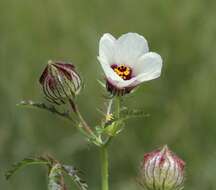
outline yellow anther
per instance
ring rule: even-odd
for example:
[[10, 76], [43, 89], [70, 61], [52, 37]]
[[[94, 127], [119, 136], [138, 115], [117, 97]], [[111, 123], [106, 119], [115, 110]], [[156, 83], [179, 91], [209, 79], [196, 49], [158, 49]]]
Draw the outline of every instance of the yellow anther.
[[126, 80], [130, 79], [131, 71], [130, 67], [128, 67], [123, 64], [122, 64], [119, 66], [114, 68], [114, 70], [116, 73], [117, 74], [123, 79]]
[[124, 73], [124, 75], [129, 75], [130, 74], [129, 70], [126, 70]]
[[110, 121], [114, 119], [113, 116], [113, 114], [107, 114], [106, 117], [106, 122]]

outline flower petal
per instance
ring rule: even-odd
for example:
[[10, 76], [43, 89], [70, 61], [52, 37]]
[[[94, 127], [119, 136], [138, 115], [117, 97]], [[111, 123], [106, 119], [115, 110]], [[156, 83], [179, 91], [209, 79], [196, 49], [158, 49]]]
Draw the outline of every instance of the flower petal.
[[117, 75], [106, 61], [107, 60], [105, 60], [100, 57], [98, 57], [98, 59], [101, 64], [103, 70], [105, 74], [107, 79], [111, 84], [117, 88], [121, 89], [127, 87], [134, 86], [136, 85], [132, 85], [136, 83], [137, 85], [137, 79], [135, 77], [129, 80], [124, 80], [118, 75]]
[[133, 73], [136, 77], [138, 81], [142, 82], [151, 80], [159, 77], [161, 73], [162, 65], [162, 59], [160, 55], [156, 53], [152, 52], [148, 52], [150, 53], [145, 54], [139, 58], [138, 62], [133, 69]]
[[132, 67], [136, 62], [139, 57], [143, 54], [148, 52], [149, 50], [147, 40], [142, 36], [136, 33], [128, 33], [121, 36], [117, 39], [116, 43], [115, 56], [115, 60], [117, 64], [125, 64]]
[[99, 45], [99, 57], [103, 57], [101, 58], [106, 59], [109, 64], [112, 64], [114, 61], [114, 49], [115, 49], [114, 47], [116, 39], [111, 35], [111, 34], [107, 33], [103, 35], [100, 40]]
[[129, 80], [116, 81], [111, 79], [112, 78], [108, 78], [109, 83], [110, 83], [117, 88], [121, 89], [131, 87], [135, 87], [137, 84], [137, 79], [135, 78], [133, 78]]
[[120, 82], [118, 81], [123, 81], [123, 80], [120, 76], [116, 74], [112, 68], [110, 66], [106, 59], [102, 59], [104, 58], [98, 56], [98, 59], [106, 76], [106, 78], [108, 78], [112, 80], [113, 81]]

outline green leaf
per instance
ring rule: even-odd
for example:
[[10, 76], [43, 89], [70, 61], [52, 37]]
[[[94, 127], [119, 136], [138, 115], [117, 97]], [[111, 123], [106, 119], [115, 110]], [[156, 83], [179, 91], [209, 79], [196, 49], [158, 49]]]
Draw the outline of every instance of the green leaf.
[[6, 172], [5, 176], [7, 180], [11, 178], [18, 170], [29, 165], [48, 165], [49, 162], [42, 157], [38, 157], [40, 158], [26, 158], [21, 161], [14, 164], [13, 165], [11, 169]]
[[143, 110], [141, 109], [135, 109], [129, 110], [128, 108], [124, 107], [121, 111], [121, 113], [120, 113], [123, 120], [126, 120], [131, 118], [142, 117], [148, 117], [151, 115], [147, 113]]
[[24, 100], [17, 104], [19, 106], [23, 106], [33, 108], [37, 108], [45, 110], [57, 115], [63, 117], [67, 119], [72, 120], [72, 118], [70, 116], [69, 111], [63, 112], [58, 111], [55, 106], [46, 104], [42, 102], [35, 102], [31, 100]]
[[104, 129], [100, 126], [95, 126], [95, 130], [98, 135], [101, 135], [102, 134]]
[[71, 177], [72, 180], [77, 186], [80, 190], [87, 190], [88, 188], [88, 187], [87, 183], [80, 178], [78, 174], [79, 174], [79, 172], [75, 167], [68, 165], [62, 165], [63, 168], [66, 174]]
[[68, 165], [64, 165], [49, 155], [42, 157], [30, 158], [26, 158], [21, 161], [14, 164], [11, 169], [6, 172], [5, 176], [7, 180], [12, 176], [20, 169], [26, 166], [31, 165], [44, 165], [48, 168], [49, 172], [48, 179], [48, 189], [51, 190], [67, 190], [64, 180], [64, 175], [62, 174], [67, 174], [72, 180], [80, 190], [87, 190], [88, 186], [85, 181], [84, 181], [79, 177], [80, 171], [75, 168], [75, 167]]
[[124, 123], [122, 119], [116, 119], [118, 120], [113, 120], [111, 123], [110, 121], [108, 125], [107, 123], [104, 129], [103, 128], [103, 133], [104, 133], [110, 136], [115, 136], [120, 133], [123, 129], [124, 127]]
[[111, 136], [115, 136], [117, 135], [123, 130], [125, 125], [124, 121], [131, 118], [140, 117], [148, 117], [149, 115], [150, 114], [146, 114], [143, 110], [139, 109], [136, 109], [130, 110], [125, 107], [122, 110], [121, 108], [120, 117], [121, 118], [118, 118], [114, 117], [104, 123], [104, 126], [100, 128], [98, 126], [97, 131], [100, 134], [105, 134]]
[[54, 164], [50, 170], [49, 177], [48, 189], [51, 190], [66, 190], [66, 186], [65, 186], [63, 173], [61, 164], [57, 163], [55, 165]]

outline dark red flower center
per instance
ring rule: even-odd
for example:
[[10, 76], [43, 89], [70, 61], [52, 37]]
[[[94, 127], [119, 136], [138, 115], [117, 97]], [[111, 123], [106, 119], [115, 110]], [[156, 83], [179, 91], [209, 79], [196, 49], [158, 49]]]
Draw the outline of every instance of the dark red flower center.
[[130, 80], [132, 76], [132, 69], [130, 67], [126, 66], [123, 64], [119, 65], [119, 66], [115, 64], [114, 64], [110, 67], [113, 69], [115, 73], [119, 75], [122, 79], [126, 80]]

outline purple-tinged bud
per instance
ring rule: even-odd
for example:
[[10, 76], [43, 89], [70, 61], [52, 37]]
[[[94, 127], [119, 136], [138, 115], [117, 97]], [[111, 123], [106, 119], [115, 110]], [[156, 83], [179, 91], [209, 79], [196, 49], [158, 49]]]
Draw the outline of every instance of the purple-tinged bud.
[[141, 166], [141, 182], [147, 190], [179, 190], [183, 189], [184, 175], [184, 170], [185, 162], [179, 158], [173, 153], [169, 150], [167, 146], [164, 146], [162, 149], [151, 152], [144, 155], [144, 159]]
[[50, 101], [58, 104], [63, 103], [65, 98], [73, 98], [77, 95], [78, 95], [82, 87], [82, 83], [79, 74], [75, 71], [75, 67], [71, 64], [59, 61], [53, 62], [54, 61], [49, 61], [40, 78], [39, 81], [43, 89], [43, 91], [47, 99]]

